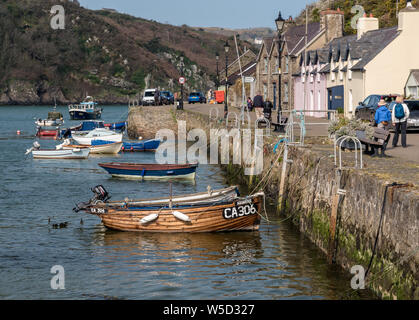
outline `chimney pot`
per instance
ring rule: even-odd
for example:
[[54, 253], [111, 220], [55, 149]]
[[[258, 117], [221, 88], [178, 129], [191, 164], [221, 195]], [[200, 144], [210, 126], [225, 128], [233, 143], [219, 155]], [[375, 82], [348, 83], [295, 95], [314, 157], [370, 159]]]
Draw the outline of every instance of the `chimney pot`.
[[370, 18], [374, 17], [373, 16], [372, 12], [370, 15]]

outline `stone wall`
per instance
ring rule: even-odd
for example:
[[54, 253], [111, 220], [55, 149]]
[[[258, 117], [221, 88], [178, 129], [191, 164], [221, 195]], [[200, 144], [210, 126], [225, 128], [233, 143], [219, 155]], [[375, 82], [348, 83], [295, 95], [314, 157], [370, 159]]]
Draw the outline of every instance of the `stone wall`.
[[[403, 164], [401, 160], [396, 160], [394, 164], [391, 159], [384, 163], [384, 159], [364, 161], [367, 168], [363, 170], [346, 169], [341, 172], [340, 178], [334, 166], [332, 155], [334, 150], [327, 146], [317, 149], [312, 146], [307, 148], [290, 147], [289, 155], [290, 163], [286, 172], [285, 195], [280, 202], [280, 209], [299, 229], [303, 233], [325, 253], [329, 253], [329, 244], [331, 240], [336, 242], [335, 249], [331, 252], [334, 262], [349, 272], [352, 266], [361, 265], [366, 271], [371, 258], [378, 229], [383, 205], [384, 209], [383, 221], [372, 265], [367, 278], [366, 285], [383, 298], [398, 299], [419, 299], [419, 253], [418, 249], [419, 243], [419, 189], [417, 185], [417, 165]], [[177, 120], [186, 120], [188, 130], [195, 128], [209, 129], [207, 116], [185, 111], [179, 111], [171, 107], [137, 107], [130, 110], [128, 122], [128, 129], [130, 137], [154, 138], [156, 132], [162, 128], [168, 128], [177, 132]], [[282, 157], [272, 153], [273, 146], [276, 142], [276, 137], [266, 138], [264, 153], [264, 171], [262, 175], [255, 177], [244, 176], [242, 167], [230, 164], [223, 167], [230, 176], [252, 188], [258, 184], [263, 176], [270, 170], [270, 180], [264, 184], [267, 198], [277, 202], [281, 175]], [[339, 188], [347, 191], [337, 211], [336, 237], [330, 240], [330, 224], [332, 200]], [[414, 183], [411, 187], [389, 188], [384, 202], [385, 187], [394, 181]], [[400, 175], [394, 167], [397, 163], [401, 171]], [[352, 291], [348, 281], [348, 292]]]

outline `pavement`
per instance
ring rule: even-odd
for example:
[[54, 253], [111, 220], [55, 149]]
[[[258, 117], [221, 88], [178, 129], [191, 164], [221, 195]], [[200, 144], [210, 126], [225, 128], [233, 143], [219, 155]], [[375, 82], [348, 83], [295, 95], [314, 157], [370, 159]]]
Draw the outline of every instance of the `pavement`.
[[[386, 152], [390, 157], [410, 161], [419, 162], [419, 130], [414, 131], [408, 131], [407, 136], [407, 148], [402, 148], [400, 138], [399, 136], [399, 145], [395, 148], [392, 147], [392, 140], [395, 133], [391, 133], [391, 137]], [[305, 116], [306, 133], [306, 137], [328, 137], [328, 132], [327, 130], [329, 121], [326, 119]], [[218, 110], [218, 119], [224, 119], [224, 104], [192, 104], [184, 103], [184, 109], [186, 110], [203, 114], [209, 116], [211, 109], [212, 117], [215, 117], [217, 113], [214, 109]], [[235, 117], [234, 113], [236, 113], [238, 118], [240, 119], [241, 110], [237, 108], [229, 109], [230, 115], [230, 121], [234, 121]], [[254, 111], [249, 113], [252, 125], [253, 127], [256, 120], [256, 115]], [[277, 112], [273, 110], [272, 117], [274, 122], [276, 122], [277, 116]], [[297, 125], [294, 129], [297, 137], [299, 136], [299, 129]], [[272, 132], [272, 134], [276, 134], [280, 135], [281, 133]]]

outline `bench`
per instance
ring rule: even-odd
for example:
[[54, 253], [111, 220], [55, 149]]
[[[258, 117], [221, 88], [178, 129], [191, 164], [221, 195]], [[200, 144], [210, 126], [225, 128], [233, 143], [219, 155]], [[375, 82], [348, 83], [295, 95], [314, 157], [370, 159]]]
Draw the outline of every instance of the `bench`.
[[[381, 157], [386, 157], [385, 152], [388, 142], [390, 139], [390, 133], [389, 131], [382, 128], [374, 128], [373, 140], [366, 137], [364, 131], [358, 131], [357, 133], [357, 137], [361, 143], [365, 145], [365, 153], [368, 154], [372, 154], [373, 157], [380, 156]], [[381, 149], [381, 154], [379, 155], [378, 150], [379, 149]], [[371, 152], [369, 152], [369, 145], [371, 148]], [[378, 141], [378, 140], [382, 140], [383, 141]]]
[[288, 117], [282, 117], [279, 119], [279, 123], [276, 123], [272, 122], [271, 125], [275, 127], [274, 132], [283, 132], [285, 131], [285, 127], [287, 123], [288, 119]]

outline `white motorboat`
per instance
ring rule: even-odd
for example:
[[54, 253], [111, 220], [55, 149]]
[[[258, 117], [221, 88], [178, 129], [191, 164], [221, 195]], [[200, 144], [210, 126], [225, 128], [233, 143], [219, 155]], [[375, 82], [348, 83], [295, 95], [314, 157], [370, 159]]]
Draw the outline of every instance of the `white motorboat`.
[[90, 154], [116, 154], [120, 152], [122, 148], [123, 144], [122, 142], [109, 142], [94, 140], [92, 141], [92, 145], [77, 145], [71, 144], [69, 139], [66, 139], [63, 144], [56, 146], [56, 149], [59, 150], [63, 149], [66, 150], [70, 150], [76, 148], [86, 148], [90, 149]]
[[32, 153], [33, 159], [84, 159], [88, 158], [90, 152], [90, 148], [74, 148], [66, 150], [64, 149], [40, 149], [39, 143], [35, 142], [32, 148], [27, 150], [26, 154]]
[[122, 142], [123, 134], [121, 133], [117, 133], [108, 129], [101, 128], [97, 128], [97, 129], [91, 131], [87, 133], [78, 133], [76, 132], [72, 133], [72, 137], [75, 141], [81, 145], [92, 145], [92, 141], [94, 140], [98, 140], [116, 142]]

